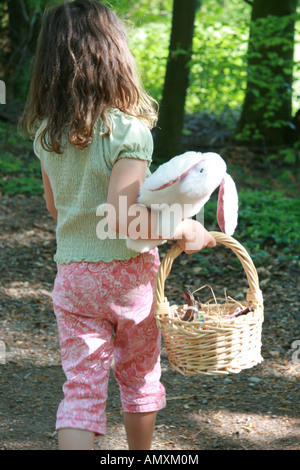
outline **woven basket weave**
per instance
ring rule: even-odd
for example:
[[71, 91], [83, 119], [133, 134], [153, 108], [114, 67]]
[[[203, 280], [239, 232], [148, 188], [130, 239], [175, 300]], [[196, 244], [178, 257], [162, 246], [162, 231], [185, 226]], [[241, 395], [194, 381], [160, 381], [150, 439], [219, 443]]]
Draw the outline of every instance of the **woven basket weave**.
[[261, 349], [261, 335], [263, 319], [263, 300], [256, 269], [249, 255], [242, 245], [233, 238], [218, 232], [210, 232], [217, 242], [230, 248], [239, 259], [242, 265], [249, 284], [245, 305], [253, 307], [253, 311], [243, 316], [238, 317], [232, 320], [217, 320], [203, 323], [197, 321], [187, 322], [177, 317], [176, 312], [180, 306], [176, 305], [170, 305], [164, 293], [165, 282], [171, 270], [173, 262], [182, 252], [178, 244], [175, 244], [163, 259], [157, 275], [155, 289], [155, 313], [157, 325], [163, 336], [168, 357], [170, 363], [175, 370], [186, 376], [198, 375], [218, 375], [232, 373], [239, 373], [242, 369], [250, 368], [262, 362]]

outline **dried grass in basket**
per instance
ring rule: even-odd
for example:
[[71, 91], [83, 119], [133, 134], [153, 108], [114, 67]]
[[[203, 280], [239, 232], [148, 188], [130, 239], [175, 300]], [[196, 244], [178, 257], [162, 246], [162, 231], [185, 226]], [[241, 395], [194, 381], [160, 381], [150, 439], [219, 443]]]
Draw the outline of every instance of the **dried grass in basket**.
[[[183, 307], [176, 305], [170, 305], [164, 293], [164, 284], [171, 270], [173, 262], [182, 252], [178, 244], [175, 244], [163, 259], [157, 275], [155, 289], [155, 314], [158, 327], [162, 333], [169, 361], [173, 368], [185, 376], [200, 375], [218, 375], [232, 373], [238, 373], [244, 369], [253, 367], [263, 361], [261, 354], [261, 335], [263, 319], [263, 300], [256, 269], [249, 255], [242, 245], [233, 238], [222, 233], [216, 232], [210, 232], [217, 242], [230, 248], [241, 262], [248, 281], [249, 287], [246, 297], [246, 305], [253, 308], [252, 312], [231, 320], [224, 320], [220, 317], [203, 323], [196, 321], [189, 322], [181, 320], [176, 314], [176, 310]], [[228, 305], [224, 304], [218, 308], [227, 309]]]

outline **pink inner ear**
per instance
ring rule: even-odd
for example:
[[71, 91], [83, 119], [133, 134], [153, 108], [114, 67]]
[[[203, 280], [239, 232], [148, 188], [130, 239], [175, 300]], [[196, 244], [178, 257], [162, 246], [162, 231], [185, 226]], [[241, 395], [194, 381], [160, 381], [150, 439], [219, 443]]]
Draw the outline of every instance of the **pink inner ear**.
[[217, 214], [217, 218], [219, 226], [223, 233], [232, 236], [236, 228], [237, 224], [238, 216], [238, 196], [235, 184], [232, 178], [226, 173], [225, 177], [221, 181], [219, 192]]
[[220, 185], [218, 199], [217, 214], [217, 218], [218, 224], [222, 232], [225, 233], [225, 201], [224, 203], [225, 195], [225, 178], [223, 178]]

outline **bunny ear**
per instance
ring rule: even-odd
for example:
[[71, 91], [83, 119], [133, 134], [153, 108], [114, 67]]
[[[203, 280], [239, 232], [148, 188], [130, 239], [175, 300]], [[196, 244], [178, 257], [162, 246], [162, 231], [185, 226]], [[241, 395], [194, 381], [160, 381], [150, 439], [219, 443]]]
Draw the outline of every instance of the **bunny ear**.
[[220, 186], [218, 200], [217, 216], [218, 224], [223, 233], [232, 236], [236, 228], [237, 224], [238, 214], [238, 197], [236, 187], [234, 182], [232, 178], [226, 173], [224, 178], [222, 180]]
[[166, 183], [157, 188], [153, 189], [149, 189], [152, 191], [159, 191], [173, 185], [174, 184], [178, 181], [184, 178], [193, 168], [199, 164], [201, 160], [194, 163], [189, 167], [189, 168], [178, 175], [172, 179], [171, 179]]

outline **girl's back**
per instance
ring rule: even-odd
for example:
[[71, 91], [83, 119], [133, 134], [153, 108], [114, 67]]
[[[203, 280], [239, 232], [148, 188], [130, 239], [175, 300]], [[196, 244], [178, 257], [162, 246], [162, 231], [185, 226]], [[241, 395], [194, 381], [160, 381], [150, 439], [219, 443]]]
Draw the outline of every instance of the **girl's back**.
[[[41, 135], [45, 126], [45, 121], [36, 135], [34, 147], [36, 155], [40, 158], [44, 169], [49, 179], [53, 193], [55, 205], [58, 214], [56, 235], [57, 243], [57, 250], [53, 260], [59, 263], [67, 263], [71, 261], [90, 261], [95, 262], [100, 260], [109, 261], [113, 259], [127, 259], [137, 256], [137, 253], [127, 249], [125, 238], [119, 237], [116, 233], [109, 230], [105, 218], [105, 211], [101, 209], [101, 216], [97, 216], [97, 208], [106, 202], [111, 172], [114, 164], [122, 158], [137, 158], [143, 160], [151, 161], [153, 146], [151, 133], [144, 123], [136, 117], [127, 115], [117, 109], [106, 111], [106, 118], [109, 123], [111, 131], [109, 136], [104, 135], [107, 129], [100, 117], [94, 127], [92, 141], [87, 148], [79, 149], [66, 141], [63, 153], [59, 154], [44, 150], [41, 143]], [[101, 225], [102, 230], [100, 235], [96, 228]]]

